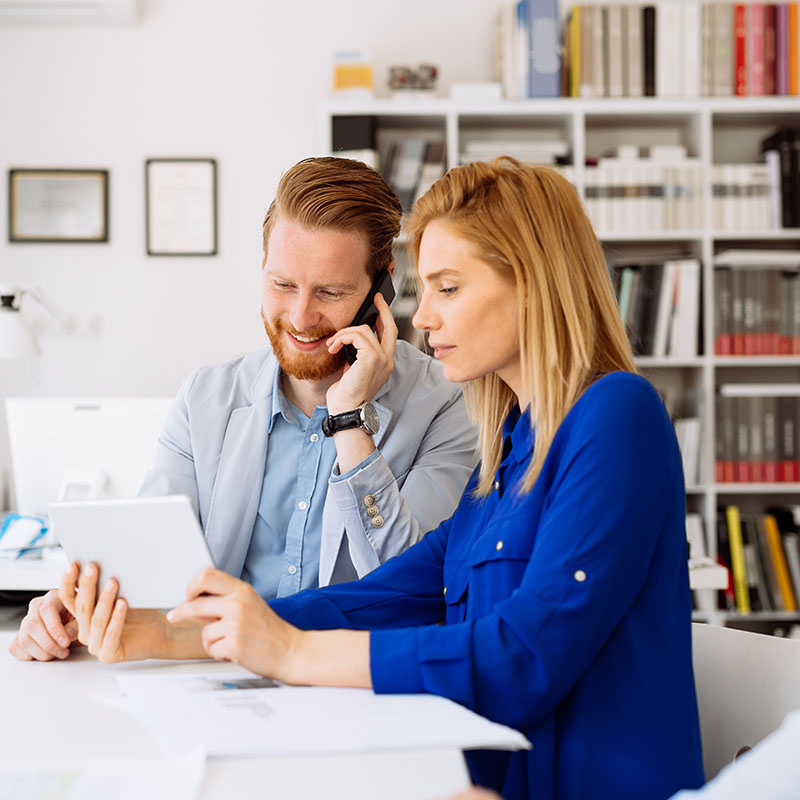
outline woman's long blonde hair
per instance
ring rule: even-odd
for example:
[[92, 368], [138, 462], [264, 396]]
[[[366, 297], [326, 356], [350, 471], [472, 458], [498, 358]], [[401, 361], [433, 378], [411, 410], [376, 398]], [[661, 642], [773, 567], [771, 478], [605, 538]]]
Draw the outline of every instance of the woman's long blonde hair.
[[[517, 288], [523, 404], [530, 403], [530, 419], [536, 435], [533, 456], [520, 489], [528, 493], [538, 477], [558, 427], [581, 394], [597, 377], [615, 371], [636, 372], [632, 353], [620, 316], [602, 250], [573, 186], [554, 169], [541, 166], [527, 166], [505, 155], [489, 163], [478, 162], [449, 170], [416, 204], [407, 227], [413, 259], [418, 262], [421, 239], [427, 225], [434, 220], [444, 221], [453, 232], [472, 244], [476, 256], [504, 275], [514, 278]], [[477, 495], [488, 495], [503, 455], [502, 425], [518, 398], [493, 372], [464, 384], [464, 391], [470, 415], [480, 426], [479, 442], [481, 461]]]

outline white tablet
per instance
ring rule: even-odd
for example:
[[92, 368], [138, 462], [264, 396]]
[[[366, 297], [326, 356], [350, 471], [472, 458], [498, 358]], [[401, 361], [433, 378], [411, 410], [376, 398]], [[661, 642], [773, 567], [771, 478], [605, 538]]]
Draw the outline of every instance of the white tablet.
[[121, 596], [134, 608], [172, 608], [185, 600], [187, 584], [199, 571], [214, 566], [199, 523], [188, 497], [181, 495], [166, 497], [53, 503], [49, 507], [54, 532], [71, 563], [76, 561], [84, 565], [92, 561], [100, 566], [100, 591], [108, 578], [115, 577], [119, 583]]

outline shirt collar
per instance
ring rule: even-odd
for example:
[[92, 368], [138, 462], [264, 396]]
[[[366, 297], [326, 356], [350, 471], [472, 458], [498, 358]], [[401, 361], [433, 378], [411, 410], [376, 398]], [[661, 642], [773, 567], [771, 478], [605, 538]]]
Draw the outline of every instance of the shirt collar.
[[298, 424], [296, 413], [293, 406], [286, 397], [283, 391], [281, 378], [282, 372], [280, 368], [277, 368], [273, 376], [272, 397], [272, 405], [268, 428], [268, 432], [271, 433], [277, 416], [281, 415], [288, 423], [296, 425]]
[[508, 415], [504, 423], [503, 430], [504, 441], [506, 442], [510, 439], [510, 454], [518, 464], [524, 461], [531, 455], [534, 444], [534, 432], [531, 427], [530, 409], [521, 414], [518, 406], [514, 406]]

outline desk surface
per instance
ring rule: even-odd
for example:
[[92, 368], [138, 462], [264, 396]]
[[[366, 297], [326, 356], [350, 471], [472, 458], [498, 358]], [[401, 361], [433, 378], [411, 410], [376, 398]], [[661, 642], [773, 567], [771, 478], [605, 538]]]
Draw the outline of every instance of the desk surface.
[[[7, 653], [13, 633], [3, 631], [0, 635], [0, 705], [3, 721], [0, 730], [0, 751], [5, 759], [29, 759], [35, 754], [44, 759], [135, 757], [152, 759], [161, 755], [157, 744], [137, 718], [102, 701], [102, 696], [118, 693], [117, 675], [121, 672], [196, 671], [196, 663], [162, 662], [151, 661], [110, 666], [100, 664], [88, 655], [79, 652], [63, 662], [18, 662]], [[220, 800], [277, 797], [287, 800], [309, 798], [407, 800], [445, 798], [470, 785], [463, 757], [459, 750], [448, 749], [325, 756], [284, 758], [267, 757], [208, 759], [201, 800]], [[203, 668], [229, 672], [230, 664], [204, 664]]]

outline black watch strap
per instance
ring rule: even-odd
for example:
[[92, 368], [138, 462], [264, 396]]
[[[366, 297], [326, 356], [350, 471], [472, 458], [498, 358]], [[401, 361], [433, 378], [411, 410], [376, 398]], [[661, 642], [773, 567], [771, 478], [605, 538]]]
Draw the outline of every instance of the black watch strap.
[[330, 415], [322, 419], [321, 425], [323, 433], [326, 437], [332, 436], [338, 431], [362, 427], [360, 409], [351, 411], [342, 413], [337, 415]]

